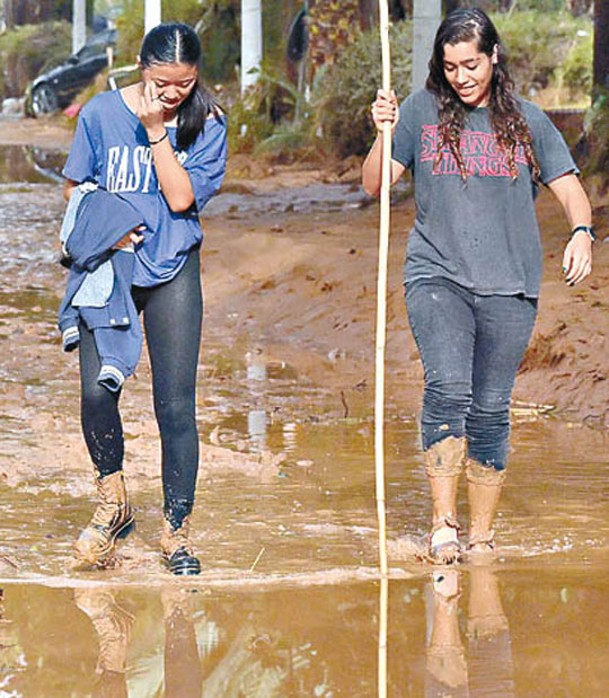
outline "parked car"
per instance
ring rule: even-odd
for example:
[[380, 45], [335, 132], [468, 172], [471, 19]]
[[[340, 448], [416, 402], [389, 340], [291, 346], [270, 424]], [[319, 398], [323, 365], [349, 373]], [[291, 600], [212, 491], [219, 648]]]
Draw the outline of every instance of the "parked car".
[[93, 80], [108, 64], [108, 47], [114, 47], [116, 43], [117, 33], [115, 29], [108, 29], [91, 36], [80, 50], [65, 61], [47, 72], [38, 76], [29, 86], [26, 95], [25, 111], [29, 115], [35, 117], [45, 114], [49, 114], [68, 106], [77, 94]]

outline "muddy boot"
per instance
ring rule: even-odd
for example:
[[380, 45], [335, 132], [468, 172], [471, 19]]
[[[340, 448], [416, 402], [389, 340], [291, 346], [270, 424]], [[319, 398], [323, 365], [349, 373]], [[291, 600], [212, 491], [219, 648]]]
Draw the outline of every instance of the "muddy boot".
[[456, 514], [456, 507], [458, 484], [465, 459], [466, 447], [466, 439], [450, 436], [434, 444], [424, 453], [425, 466], [431, 489], [433, 512], [432, 528], [429, 544], [429, 557], [431, 561], [440, 564], [450, 564], [459, 560], [461, 553], [461, 546], [458, 539], [459, 527]]
[[470, 525], [468, 549], [472, 552], [491, 552], [494, 548], [494, 532], [492, 527], [505, 476], [505, 470], [499, 471], [492, 466], [486, 466], [468, 457], [466, 464], [466, 473], [468, 484], [468, 491], [470, 518]]
[[88, 526], [83, 530], [74, 546], [77, 564], [90, 566], [103, 564], [111, 555], [114, 550], [116, 538], [126, 536], [132, 529], [134, 520], [133, 513], [127, 498], [123, 472], [119, 471], [103, 477], [97, 477], [95, 481], [98, 495], [98, 505]]
[[90, 619], [97, 635], [99, 644], [99, 651], [96, 672], [103, 675], [118, 674], [124, 674], [126, 670], [126, 660], [128, 646], [134, 621], [134, 617], [124, 609], [117, 604], [112, 591], [95, 588], [90, 589], [75, 589], [74, 594], [75, 603]]
[[189, 537], [189, 528], [190, 522], [188, 516], [183, 519], [181, 526], [174, 528], [170, 522], [165, 519], [161, 539], [161, 548], [164, 560], [169, 570], [175, 575], [198, 575], [201, 570], [200, 562], [195, 555], [193, 547]]

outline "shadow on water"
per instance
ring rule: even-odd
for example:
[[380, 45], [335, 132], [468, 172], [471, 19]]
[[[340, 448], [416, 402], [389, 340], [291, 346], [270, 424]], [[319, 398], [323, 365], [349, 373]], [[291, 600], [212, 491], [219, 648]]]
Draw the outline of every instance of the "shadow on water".
[[[56, 261], [56, 240], [63, 204], [57, 184], [34, 182], [0, 188], [0, 253], [7, 272], [0, 277], [0, 496], [3, 510], [0, 528], [0, 696], [222, 697], [339, 696], [604, 696], [609, 683], [605, 616], [609, 598], [609, 496], [605, 438], [601, 432], [549, 418], [514, 421], [511, 465], [497, 523], [498, 553], [489, 565], [462, 564], [456, 571], [435, 570], [407, 558], [391, 557], [387, 622], [387, 693], [378, 682], [379, 593], [370, 390], [349, 394], [349, 411], [338, 393], [309, 379], [279, 351], [266, 355], [258, 338], [208, 337], [203, 355], [199, 416], [203, 443], [210, 444], [201, 468], [193, 526], [204, 569], [198, 580], [171, 580], [161, 566], [158, 551], [161, 492], [154, 422], [149, 403], [149, 370], [144, 362], [124, 399], [129, 457], [126, 468], [139, 527], [120, 547], [113, 566], [105, 571], [76, 572], [70, 568], [72, 542], [90, 515], [92, 489], [78, 425], [76, 359], [62, 357], [53, 317], [64, 276]], [[387, 413], [386, 446], [388, 529], [391, 540], [425, 536], [430, 511], [416, 419], [396, 395]], [[459, 499], [465, 525], [467, 508], [464, 488]]]

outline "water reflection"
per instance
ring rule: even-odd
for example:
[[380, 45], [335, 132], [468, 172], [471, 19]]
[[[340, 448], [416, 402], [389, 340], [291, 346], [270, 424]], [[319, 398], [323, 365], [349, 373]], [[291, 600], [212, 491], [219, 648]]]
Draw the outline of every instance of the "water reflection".
[[204, 590], [171, 583], [157, 590], [96, 586], [71, 589], [10, 589], [24, 639], [20, 674], [15, 672], [15, 661], [10, 674], [0, 673], [0, 696], [94, 696], [98, 698], [198, 698], [272, 698], [316, 696], [320, 698], [333, 698], [338, 695], [373, 696], [375, 655], [371, 638], [374, 626], [373, 588], [361, 587], [278, 591], [263, 593], [210, 596]]
[[66, 154], [63, 150], [44, 149], [32, 146], [10, 145], [2, 145], [0, 149], [0, 184], [11, 183], [30, 183], [63, 182], [60, 173], [66, 158]]
[[[196, 697], [202, 695], [203, 677], [192, 607], [188, 594], [176, 587], [164, 589], [161, 595], [164, 635], [164, 647], [162, 669], [159, 661], [150, 662], [151, 656], [137, 657], [128, 667], [128, 652], [135, 616], [118, 604], [113, 590], [100, 588], [78, 589], [74, 590], [74, 599], [78, 608], [89, 617], [97, 638], [98, 646], [98, 657], [96, 667], [97, 678], [93, 696], [101, 698], [120, 698], [130, 696], [161, 696], [165, 698]], [[213, 625], [203, 627], [207, 635], [203, 638], [206, 658], [211, 656], [217, 644], [217, 635]]]
[[511, 698], [515, 696], [513, 659], [508, 620], [503, 609], [497, 577], [492, 569], [486, 566], [472, 566], [469, 571], [469, 590], [467, 603], [465, 633], [461, 627], [460, 605], [462, 573], [456, 569], [447, 569], [434, 572], [426, 588], [427, 624], [427, 639], [425, 693], [425, 698], [454, 698], [495, 695], [504, 698]]
[[[5, 615], [4, 600], [4, 590], [0, 588], [0, 678], [5, 675], [23, 670], [26, 665], [26, 663], [15, 623]], [[2, 684], [0, 680], [0, 689]]]
[[375, 582], [292, 587], [278, 579], [265, 589], [249, 584], [233, 589], [170, 582], [155, 586], [97, 584], [72, 588], [49, 588], [7, 583], [0, 618], [0, 696], [59, 698], [70, 696], [122, 697], [295, 698], [307, 696], [369, 698], [415, 698], [549, 696], [605, 696], [608, 682], [606, 617], [609, 589], [602, 570], [582, 576], [577, 570], [475, 566], [467, 564], [458, 569], [423, 571], [409, 579], [390, 579], [386, 645], [379, 596], [382, 586]]

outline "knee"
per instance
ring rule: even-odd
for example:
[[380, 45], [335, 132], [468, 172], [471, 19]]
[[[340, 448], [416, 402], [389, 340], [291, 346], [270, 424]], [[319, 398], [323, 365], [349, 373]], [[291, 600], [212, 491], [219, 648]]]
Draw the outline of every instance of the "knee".
[[424, 397], [425, 407], [426, 411], [436, 414], [440, 417], [447, 415], [466, 414], [471, 404], [471, 396], [469, 383], [461, 381], [443, 381], [433, 383], [426, 385]]
[[488, 425], [497, 426], [509, 426], [510, 418], [510, 395], [499, 391], [487, 393], [481, 396], [476, 396], [472, 402], [470, 413], [470, 419], [474, 422], [483, 422]]
[[186, 432], [196, 427], [195, 412], [195, 407], [194, 403], [191, 399], [175, 398], [174, 399], [160, 400], [155, 404], [155, 412], [159, 427], [162, 432], [169, 431], [174, 434]]
[[101, 415], [116, 411], [118, 402], [118, 394], [112, 393], [107, 389], [96, 383], [94, 385], [88, 386], [83, 386], [81, 392], [81, 406], [83, 415]]

